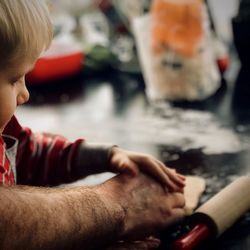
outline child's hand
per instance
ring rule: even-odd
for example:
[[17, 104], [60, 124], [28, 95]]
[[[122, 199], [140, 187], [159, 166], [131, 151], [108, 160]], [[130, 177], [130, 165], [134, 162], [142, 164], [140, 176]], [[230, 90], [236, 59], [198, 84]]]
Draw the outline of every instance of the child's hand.
[[173, 169], [167, 168], [163, 163], [152, 156], [145, 154], [128, 151], [122, 149], [115, 146], [112, 150], [110, 161], [111, 166], [111, 170], [115, 172], [127, 173], [133, 176], [137, 175], [139, 171], [145, 172], [154, 178], [171, 191], [179, 192], [183, 192], [185, 177], [179, 174]]

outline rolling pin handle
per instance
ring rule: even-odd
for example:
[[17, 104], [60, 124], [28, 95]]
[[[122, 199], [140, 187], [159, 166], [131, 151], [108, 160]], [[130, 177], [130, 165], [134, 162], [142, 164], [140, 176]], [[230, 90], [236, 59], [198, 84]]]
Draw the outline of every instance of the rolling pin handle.
[[203, 224], [198, 224], [194, 226], [194, 227], [191, 231], [186, 234], [181, 238], [175, 241], [171, 247], [171, 250], [191, 250], [204, 240], [208, 238], [210, 235], [210, 231], [207, 225]]

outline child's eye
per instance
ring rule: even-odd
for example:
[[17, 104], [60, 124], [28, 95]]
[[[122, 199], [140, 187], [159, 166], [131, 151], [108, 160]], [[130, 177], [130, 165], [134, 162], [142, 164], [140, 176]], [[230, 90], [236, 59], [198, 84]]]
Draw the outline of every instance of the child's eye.
[[18, 83], [18, 82], [22, 80], [22, 77], [17, 77], [19, 78], [15, 78], [10, 81], [11, 84], [14, 85]]
[[17, 80], [12, 80], [10, 83], [13, 85], [14, 85], [19, 81]]

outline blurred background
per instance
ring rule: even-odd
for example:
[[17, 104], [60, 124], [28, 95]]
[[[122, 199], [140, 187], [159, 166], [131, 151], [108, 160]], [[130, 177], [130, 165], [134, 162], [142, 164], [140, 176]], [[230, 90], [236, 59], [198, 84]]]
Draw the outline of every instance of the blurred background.
[[[24, 125], [31, 126], [35, 131], [48, 130], [52, 132], [62, 133], [71, 139], [82, 136], [94, 142], [99, 141], [120, 143], [124, 146], [135, 147], [133, 142], [140, 136], [142, 141], [152, 137], [161, 137], [164, 142], [169, 140], [160, 135], [152, 123], [169, 121], [162, 118], [161, 112], [172, 113], [183, 111], [205, 111], [199, 113], [202, 118], [206, 111], [211, 115], [215, 115], [216, 120], [230, 126], [237, 130], [248, 130], [247, 124], [243, 124], [248, 116], [244, 112], [248, 112], [247, 108], [235, 113], [238, 107], [234, 102], [247, 106], [249, 88], [244, 89], [242, 97], [235, 100], [234, 96], [239, 94], [235, 88], [241, 65], [235, 45], [233, 31], [233, 19], [239, 15], [240, 5], [239, 0], [211, 0], [204, 2], [207, 9], [206, 13], [209, 24], [209, 31], [215, 39], [209, 45], [208, 55], [212, 55], [207, 63], [205, 57], [202, 70], [195, 67], [188, 71], [187, 75], [194, 75], [196, 85], [210, 77], [205, 71], [209, 64], [215, 64], [211, 80], [204, 83], [202, 88], [209, 90], [205, 96], [200, 95], [198, 86], [197, 93], [191, 99], [184, 95], [186, 90], [181, 88], [179, 92], [184, 93], [181, 98], [169, 95], [152, 98], [147, 90], [154, 82], [147, 82], [147, 72], [143, 67], [143, 63], [151, 59], [142, 60], [147, 51], [140, 56], [139, 41], [141, 29], [136, 32], [133, 28], [134, 20], [150, 14], [153, 1], [147, 0], [134, 1], [130, 0], [123, 1], [115, 0], [52, 0], [48, 2], [54, 26], [55, 36], [51, 48], [40, 57], [34, 70], [27, 77], [27, 83], [31, 94], [31, 98], [28, 104], [18, 109], [18, 114]], [[241, 5], [245, 4], [244, 13], [247, 12], [247, 1], [241, 1]], [[178, 62], [170, 61], [171, 67], [178, 66]], [[162, 132], [166, 133], [168, 128], [163, 125]], [[138, 136], [142, 131], [142, 127], [149, 130]], [[161, 79], [167, 82], [168, 74]], [[241, 40], [245, 40], [248, 34], [244, 34]], [[120, 133], [129, 135], [120, 138]], [[184, 83], [185, 79], [180, 78], [179, 82]], [[213, 90], [208, 89], [214, 84]], [[183, 74], [177, 72], [178, 77]], [[178, 57], [176, 52], [173, 57]], [[200, 73], [200, 78], [196, 77]]]

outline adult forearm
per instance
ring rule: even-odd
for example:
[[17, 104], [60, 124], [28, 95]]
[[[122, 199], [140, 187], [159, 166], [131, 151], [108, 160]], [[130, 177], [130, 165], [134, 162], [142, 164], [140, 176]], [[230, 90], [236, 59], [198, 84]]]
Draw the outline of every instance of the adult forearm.
[[115, 235], [119, 233], [119, 229], [122, 218], [122, 214], [117, 206], [112, 209], [105, 204], [100, 197], [93, 189], [85, 188], [57, 189], [46, 189], [23, 187], [8, 188], [2, 187], [0, 189], [0, 249], [91, 249], [99, 244], [104, 244], [109, 241], [110, 234], [115, 238]]

